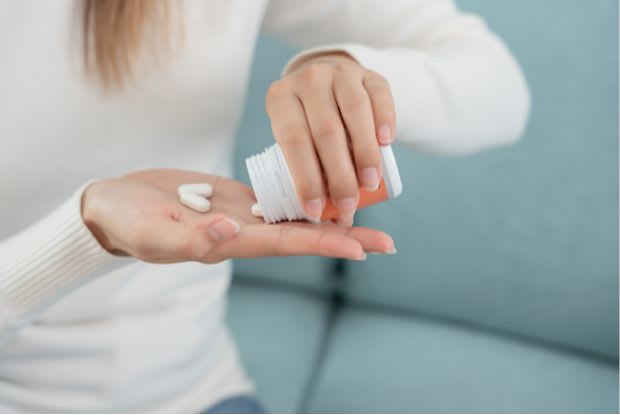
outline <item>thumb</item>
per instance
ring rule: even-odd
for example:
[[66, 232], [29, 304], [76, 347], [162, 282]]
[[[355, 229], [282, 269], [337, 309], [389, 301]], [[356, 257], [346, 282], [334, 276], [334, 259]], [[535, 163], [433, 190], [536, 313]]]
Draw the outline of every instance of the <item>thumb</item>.
[[215, 242], [219, 243], [224, 242], [230, 239], [236, 235], [240, 230], [240, 225], [235, 221], [227, 217], [222, 217], [218, 219], [210, 221], [210, 222], [207, 226], [207, 231], [209, 235]]
[[185, 261], [202, 261], [215, 245], [226, 241], [234, 237], [240, 230], [239, 224], [222, 214], [207, 215], [201, 220], [192, 223], [172, 221], [168, 219], [152, 221], [142, 228], [141, 246], [133, 256], [148, 262], [167, 263]]
[[184, 254], [191, 260], [198, 261], [204, 261], [206, 257], [216, 245], [223, 243], [233, 238], [240, 230], [240, 225], [235, 221], [222, 214], [211, 214], [198, 221], [184, 226], [183, 249]]

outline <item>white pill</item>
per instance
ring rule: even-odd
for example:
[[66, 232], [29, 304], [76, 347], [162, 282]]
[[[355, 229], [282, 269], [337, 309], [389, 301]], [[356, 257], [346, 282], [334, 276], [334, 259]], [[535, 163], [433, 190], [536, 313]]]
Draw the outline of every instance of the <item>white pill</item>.
[[182, 193], [178, 196], [180, 197], [180, 202], [184, 205], [198, 212], [204, 213], [209, 211], [211, 206], [209, 200], [204, 197], [191, 193]]
[[263, 215], [263, 213], [261, 207], [257, 202], [256, 204], [252, 205], [251, 210], [252, 215], [256, 216], [257, 217], [262, 217]]
[[213, 195], [213, 187], [208, 183], [195, 183], [193, 184], [184, 184], [178, 187], [179, 196], [184, 193], [189, 193], [202, 196], [207, 198]]

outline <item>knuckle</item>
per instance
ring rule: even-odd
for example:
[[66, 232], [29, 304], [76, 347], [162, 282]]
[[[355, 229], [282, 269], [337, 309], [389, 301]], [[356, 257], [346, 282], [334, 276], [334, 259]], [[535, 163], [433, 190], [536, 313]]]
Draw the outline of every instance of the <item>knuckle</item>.
[[324, 119], [320, 124], [317, 129], [317, 139], [322, 140], [328, 140], [330, 141], [334, 139], [341, 133], [342, 129], [341, 123], [334, 119]]
[[374, 105], [374, 111], [379, 114], [384, 114], [393, 112], [394, 105], [393, 100], [391, 93], [387, 90], [376, 90], [370, 90], [369, 94]]
[[388, 123], [396, 123], [396, 115], [395, 111], [393, 107], [389, 105], [385, 105], [384, 107], [380, 109], [375, 111], [375, 114], [377, 125], [387, 122]]
[[366, 142], [358, 144], [354, 149], [354, 155], [357, 167], [377, 167], [380, 163], [380, 158], [377, 141], [373, 141], [371, 142]]
[[283, 80], [277, 80], [270, 85], [267, 92], [267, 99], [274, 99], [279, 97], [283, 95], [287, 88]]
[[385, 87], [390, 88], [388, 80], [381, 74], [377, 72], [368, 69], [366, 77], [372, 82]]
[[314, 178], [310, 176], [306, 176], [304, 177], [300, 177], [295, 180], [296, 187], [300, 194], [302, 198], [307, 199], [318, 197], [322, 195], [322, 184], [320, 178]]
[[311, 79], [317, 78], [321, 78], [327, 74], [327, 66], [321, 63], [311, 63], [306, 66], [304, 71], [305, 75]]
[[338, 63], [333, 64], [334, 71], [340, 73], [340, 74], [349, 73], [353, 71], [353, 66], [351, 65], [345, 64], [341, 62], [336, 62]]
[[315, 88], [326, 80], [330, 79], [331, 69], [325, 65], [320, 63], [310, 63], [300, 72], [300, 77], [306, 88]]
[[368, 106], [368, 99], [361, 94], [351, 94], [344, 99], [342, 104], [341, 109], [347, 112], [359, 112], [365, 110]]
[[366, 76], [364, 81], [364, 85], [368, 91], [374, 95], [391, 99], [392, 96], [391, 87], [388, 80], [380, 74], [376, 74], [371, 76]]
[[341, 179], [330, 182], [329, 186], [330, 188], [330, 195], [337, 199], [354, 196], [357, 197], [358, 190], [358, 186], [357, 181], [355, 176], [348, 175], [346, 180]]
[[267, 92], [265, 100], [265, 104], [267, 112], [270, 113], [273, 104], [279, 100], [288, 92], [288, 88], [283, 81], [279, 80], [271, 84]]
[[386, 104], [387, 105], [391, 104], [392, 100], [392, 96], [389, 90], [385, 89], [376, 89], [372, 90], [371, 95], [378, 101], [383, 103], [382, 109], [383, 107], [384, 109]]
[[291, 233], [294, 229], [290, 227], [282, 227], [278, 236], [277, 250], [277, 254], [281, 256], [289, 256], [294, 254], [291, 244], [289, 242], [291, 238]]
[[355, 64], [348, 63], [338, 62], [333, 65], [334, 71], [340, 76], [345, 75], [347, 78], [353, 76], [355, 77], [363, 74], [363, 70], [361, 66]]
[[299, 148], [303, 147], [306, 143], [307, 139], [305, 132], [299, 129], [292, 129], [287, 131], [282, 134], [281, 140], [281, 144], [288, 147], [295, 148]]
[[316, 249], [321, 249], [321, 247], [323, 247], [328, 235], [329, 235], [327, 231], [323, 230], [321, 230], [317, 236], [314, 242], [314, 245]]

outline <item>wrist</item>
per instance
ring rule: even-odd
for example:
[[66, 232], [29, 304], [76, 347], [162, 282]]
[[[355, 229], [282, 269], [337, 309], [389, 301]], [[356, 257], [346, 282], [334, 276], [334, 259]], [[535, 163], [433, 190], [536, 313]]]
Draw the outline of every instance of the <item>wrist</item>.
[[105, 250], [114, 255], [127, 256], [126, 253], [113, 243], [112, 238], [106, 233], [103, 218], [105, 215], [101, 215], [101, 209], [97, 208], [100, 202], [101, 192], [105, 186], [106, 180], [92, 182], [82, 193], [81, 206], [81, 214], [83, 222], [101, 246]]

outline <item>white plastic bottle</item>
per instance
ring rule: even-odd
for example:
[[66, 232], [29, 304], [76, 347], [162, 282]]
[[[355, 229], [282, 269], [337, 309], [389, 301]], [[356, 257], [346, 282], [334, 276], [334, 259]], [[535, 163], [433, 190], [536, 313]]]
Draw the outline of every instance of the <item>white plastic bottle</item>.
[[[297, 195], [292, 177], [280, 146], [276, 143], [263, 152], [246, 159], [246, 165], [252, 186], [266, 223], [274, 223], [286, 220], [290, 221], [303, 219], [310, 220], [305, 213]], [[358, 208], [360, 208], [394, 198], [402, 193], [402, 184], [398, 169], [391, 146], [380, 146], [383, 176], [378, 189], [372, 192], [361, 187]], [[321, 216], [321, 220], [334, 219], [338, 218], [338, 211], [328, 197], [325, 208]]]

